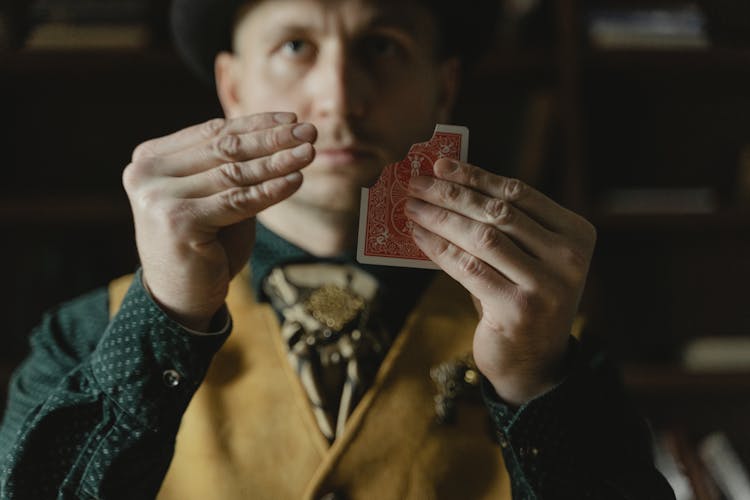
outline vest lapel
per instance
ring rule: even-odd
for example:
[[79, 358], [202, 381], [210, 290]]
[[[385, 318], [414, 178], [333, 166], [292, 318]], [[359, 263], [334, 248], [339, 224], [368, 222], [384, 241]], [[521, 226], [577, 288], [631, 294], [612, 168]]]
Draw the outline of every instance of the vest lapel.
[[451, 425], [441, 425], [435, 422], [434, 398], [436, 391], [429, 374], [431, 368], [447, 361], [453, 361], [471, 353], [477, 316], [468, 294], [447, 275], [441, 274], [431, 285], [420, 302], [407, 320], [382, 365], [374, 384], [352, 414], [344, 435], [333, 444], [306, 491], [305, 498], [317, 498], [330, 491], [342, 491], [347, 498], [366, 499], [427, 499], [434, 498], [457, 499], [511, 499], [510, 484], [499, 447], [491, 438], [492, 426], [482, 400], [459, 402], [457, 422]]

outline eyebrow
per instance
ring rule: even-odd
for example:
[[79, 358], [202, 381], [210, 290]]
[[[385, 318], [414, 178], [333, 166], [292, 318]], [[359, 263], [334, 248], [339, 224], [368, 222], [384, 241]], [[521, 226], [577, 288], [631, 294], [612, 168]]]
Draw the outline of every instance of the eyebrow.
[[[383, 29], [387, 28], [399, 30], [413, 37], [417, 37], [421, 33], [425, 31], [424, 27], [425, 23], [421, 22], [416, 12], [411, 11], [408, 6], [402, 5], [398, 11], [395, 5], [381, 10], [376, 13], [359, 28], [363, 30]], [[281, 24], [281, 32], [288, 34], [301, 34], [309, 32], [313, 27], [307, 23], [296, 19]]]
[[383, 28], [395, 28], [411, 35], [417, 35], [420, 31], [420, 24], [413, 13], [409, 14], [392, 12], [384, 12], [376, 15], [365, 26], [370, 29]]

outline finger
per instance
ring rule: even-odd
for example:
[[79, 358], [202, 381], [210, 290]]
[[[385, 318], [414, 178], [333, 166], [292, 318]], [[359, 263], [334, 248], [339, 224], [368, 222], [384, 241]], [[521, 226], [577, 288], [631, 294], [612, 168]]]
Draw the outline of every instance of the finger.
[[300, 186], [302, 182], [302, 176], [298, 171], [283, 177], [277, 177], [255, 185], [244, 187], [238, 187], [223, 191], [208, 197], [186, 200], [187, 206], [194, 216], [210, 229], [221, 228], [236, 224], [255, 216], [263, 210], [291, 196]]
[[303, 143], [294, 148], [276, 152], [272, 155], [245, 162], [236, 162], [226, 163], [212, 169], [189, 176], [176, 178], [165, 178], [174, 196], [181, 198], [197, 198], [206, 197], [225, 190], [237, 187], [247, 187], [264, 182], [271, 179], [288, 175], [305, 167], [314, 159], [315, 151], [311, 143]]
[[289, 124], [296, 121], [296, 114], [284, 112], [256, 114], [228, 120], [219, 118], [189, 127], [169, 135], [144, 142], [134, 149], [132, 160], [136, 161], [148, 157], [153, 157], [171, 154], [209, 140], [222, 134], [232, 134], [245, 133], [269, 128], [283, 124]]
[[434, 164], [435, 177], [458, 183], [472, 188], [488, 196], [497, 198], [511, 203], [522, 210], [549, 230], [562, 234], [572, 231], [580, 231], [582, 218], [573, 212], [561, 206], [541, 193], [518, 180], [494, 174], [470, 164], [455, 162], [451, 160], [442, 159]]
[[415, 242], [424, 253], [443, 270], [463, 286], [483, 304], [489, 300], [496, 301], [499, 297], [515, 295], [517, 287], [500, 273], [475, 256], [470, 254], [454, 244], [417, 224], [413, 225], [412, 234]]
[[199, 173], [226, 163], [242, 162], [270, 155], [278, 151], [294, 147], [304, 143], [313, 143], [317, 135], [314, 125], [307, 123], [297, 124], [281, 125], [271, 128], [257, 131], [246, 134], [223, 134], [203, 144], [177, 152], [171, 155], [154, 159], [155, 164], [152, 168], [162, 176], [182, 177]]
[[553, 249], [559, 244], [560, 236], [550, 231], [506, 201], [485, 195], [471, 188], [448, 181], [423, 176], [412, 178], [409, 189], [411, 196], [452, 211], [479, 222], [496, 227], [509, 236], [525, 251], [538, 259], [547, 260], [553, 259], [556, 254]]
[[481, 260], [504, 275], [508, 280], [527, 289], [535, 288], [542, 264], [518, 248], [510, 238], [493, 226], [475, 221], [451, 211], [410, 197], [405, 204], [405, 212], [408, 217], [422, 227], [441, 237]]

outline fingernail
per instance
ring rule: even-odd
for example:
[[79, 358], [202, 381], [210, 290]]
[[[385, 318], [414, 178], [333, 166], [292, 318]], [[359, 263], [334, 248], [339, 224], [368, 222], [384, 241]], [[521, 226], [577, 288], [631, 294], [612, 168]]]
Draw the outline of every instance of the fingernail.
[[428, 189], [432, 186], [434, 182], [434, 178], [425, 176], [418, 176], [412, 178], [409, 185], [410, 189], [414, 191], [424, 191]]
[[408, 198], [405, 203], [404, 206], [404, 211], [407, 216], [412, 215], [416, 215], [416, 214], [418, 210], [418, 202], [412, 198]]
[[460, 163], [456, 161], [443, 159], [435, 164], [436, 167], [440, 167], [438, 169], [442, 175], [451, 175], [455, 173], [460, 167]]
[[287, 174], [284, 178], [285, 180], [291, 182], [295, 182], [299, 181], [302, 177], [302, 174], [299, 172], [293, 172], [289, 174]]
[[282, 124], [288, 124], [293, 123], [296, 119], [296, 115], [292, 113], [285, 113], [277, 113], [274, 115], [274, 119], [277, 123]]
[[311, 157], [312, 148], [311, 144], [306, 142], [306, 143], [301, 144], [291, 150], [293, 156], [298, 159], [305, 159]]
[[314, 126], [308, 123], [303, 123], [294, 127], [292, 131], [293, 136], [300, 140], [310, 142], [315, 139], [315, 130]]
[[412, 229], [412, 236], [415, 241], [415, 242], [419, 242], [424, 241], [425, 237], [425, 230], [420, 226], [416, 224], [413, 224]]

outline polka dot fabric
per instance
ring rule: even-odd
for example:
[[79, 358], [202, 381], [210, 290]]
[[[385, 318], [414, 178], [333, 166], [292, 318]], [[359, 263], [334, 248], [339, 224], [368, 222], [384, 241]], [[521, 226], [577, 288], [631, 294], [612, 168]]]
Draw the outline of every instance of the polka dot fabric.
[[[204, 375], [213, 356], [228, 335], [199, 336], [188, 333], [164, 314], [145, 291], [137, 274], [116, 316], [109, 322], [107, 318], [107, 305], [100, 293], [66, 305], [48, 317], [33, 335], [31, 355], [15, 374], [11, 384], [8, 408], [0, 433], [0, 499], [91, 498], [153, 498], [157, 492], [172, 456], [175, 436], [183, 413]], [[165, 371], [177, 376], [165, 378]]]
[[617, 372], [611, 364], [605, 362], [592, 364], [592, 358], [581, 354], [577, 341], [572, 338], [569, 376], [556, 387], [515, 410], [502, 402], [487, 379], [482, 380], [482, 394], [495, 425], [497, 442], [501, 446], [510, 477], [514, 500], [568, 499], [585, 500], [649, 499], [660, 500], [674, 499], [674, 494], [666, 481], [653, 466], [648, 427], [629, 404]]
[[[59, 308], [47, 316], [31, 338], [32, 353], [15, 374], [10, 387], [8, 405], [0, 431], [0, 499], [146, 499], [155, 497], [171, 460], [181, 416], [227, 334], [212, 336], [194, 336], [166, 317], [143, 288], [137, 275], [117, 315], [109, 321], [106, 291], [98, 291]], [[606, 363], [591, 364], [591, 357], [580, 354], [574, 341], [570, 375], [560, 385], [516, 410], [501, 402], [487, 380], [483, 380], [483, 394], [511, 477], [514, 499], [674, 499], [668, 485], [653, 467], [647, 428], [626, 401], [615, 370]], [[223, 325], [228, 316], [216, 320]]]

